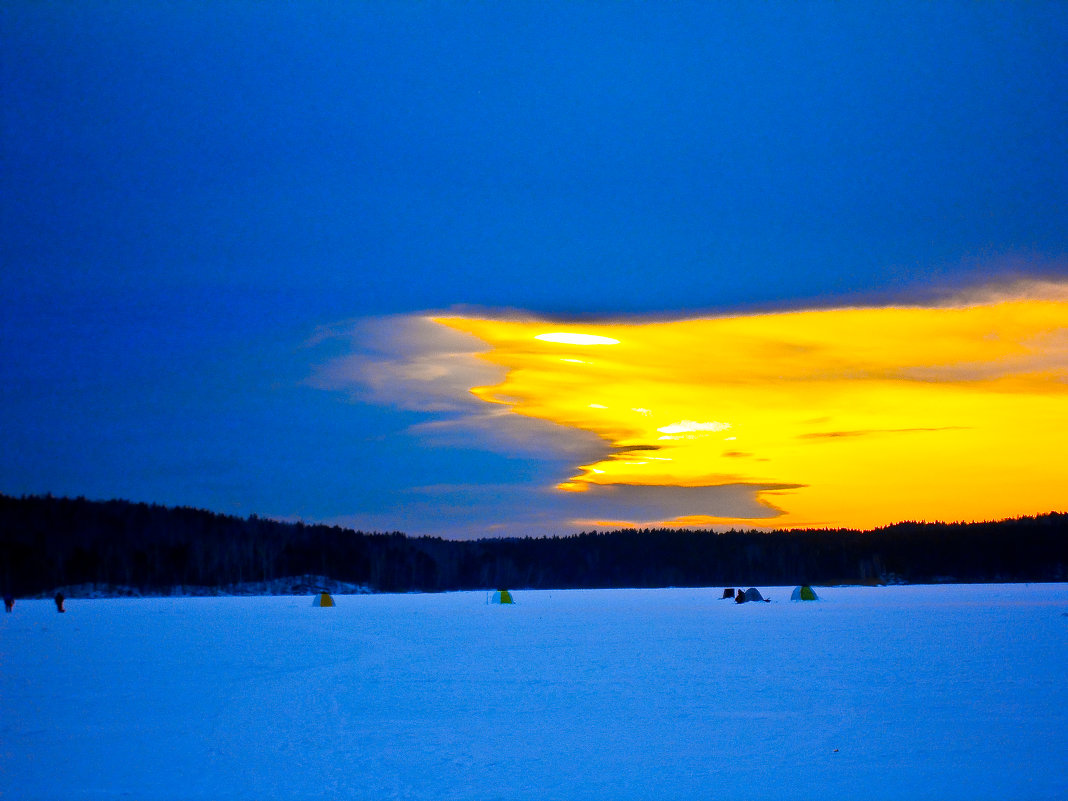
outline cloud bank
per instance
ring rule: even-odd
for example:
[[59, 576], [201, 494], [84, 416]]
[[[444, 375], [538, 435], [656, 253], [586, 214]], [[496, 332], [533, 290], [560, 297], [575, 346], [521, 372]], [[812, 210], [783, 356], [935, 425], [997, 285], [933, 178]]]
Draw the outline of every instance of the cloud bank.
[[358, 347], [323, 364], [314, 379], [317, 386], [350, 392], [369, 401], [434, 413], [436, 418], [413, 427], [410, 434], [438, 446], [477, 441], [488, 448], [572, 465], [568, 475], [547, 477], [542, 502], [570, 525], [656, 525], [877, 526], [903, 519], [986, 519], [1049, 511], [1064, 505], [1068, 437], [1068, 284], [1032, 281], [998, 289], [981, 288], [929, 305], [823, 309], [712, 316], [697, 319], [569, 322], [502, 315], [436, 315], [363, 321], [343, 332]]

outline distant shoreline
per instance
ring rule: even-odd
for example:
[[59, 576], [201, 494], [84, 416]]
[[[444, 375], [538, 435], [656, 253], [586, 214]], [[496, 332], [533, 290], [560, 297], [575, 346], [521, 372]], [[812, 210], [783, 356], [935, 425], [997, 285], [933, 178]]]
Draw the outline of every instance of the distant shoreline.
[[114, 501], [0, 495], [0, 588], [15, 597], [46, 597], [60, 588], [67, 597], [155, 597], [180, 595], [281, 595], [313, 593], [317, 588], [332, 592], [435, 592], [494, 588], [567, 589], [821, 585], [1068, 582], [1068, 514], [1056, 513], [985, 523], [901, 523], [875, 530], [710, 531], [677, 529], [630, 529], [556, 537], [459, 540], [354, 531], [340, 527], [227, 516], [202, 510]]

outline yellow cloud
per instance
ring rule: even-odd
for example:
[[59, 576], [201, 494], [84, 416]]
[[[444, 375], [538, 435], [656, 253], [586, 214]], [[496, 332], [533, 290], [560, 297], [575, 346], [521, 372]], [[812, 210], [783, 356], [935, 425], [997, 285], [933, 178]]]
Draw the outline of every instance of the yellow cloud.
[[[545, 321], [450, 316], [433, 318], [436, 324], [477, 337], [487, 348], [478, 357], [504, 374], [501, 383], [470, 388], [476, 398], [506, 407], [508, 413], [594, 434], [605, 443], [603, 459], [579, 466], [557, 489], [574, 492], [597, 486], [695, 487], [757, 486], [759, 508], [767, 509], [767, 525], [869, 527], [906, 519], [986, 520], [1064, 507], [1068, 477], [1068, 294], [1057, 284], [1002, 299], [987, 296], [948, 307], [856, 308], [741, 315], [671, 321], [583, 323], [580, 334], [559, 334]], [[754, 522], [712, 509], [695, 509], [666, 521], [692, 524]]]
[[561, 344], [584, 345], [611, 345], [618, 344], [618, 340], [602, 336], [579, 333], [563, 332], [547, 333], [536, 335], [535, 339], [542, 341]]

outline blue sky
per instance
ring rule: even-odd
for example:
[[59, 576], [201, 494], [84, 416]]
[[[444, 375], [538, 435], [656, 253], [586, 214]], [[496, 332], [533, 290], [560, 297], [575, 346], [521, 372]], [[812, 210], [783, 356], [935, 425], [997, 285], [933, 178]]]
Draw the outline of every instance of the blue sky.
[[55, 4], [12, 2], [0, 10], [3, 152], [0, 164], [0, 492], [112, 497], [454, 536], [500, 531], [560, 534], [559, 498], [541, 495], [572, 462], [564, 450], [425, 436], [442, 411], [323, 388], [315, 378], [329, 360], [379, 349], [367, 336], [426, 312], [454, 309], [511, 309], [552, 318], [658, 316], [908, 300], [1010, 277], [1068, 279], [1068, 7], [1062, 4], [351, 3]]

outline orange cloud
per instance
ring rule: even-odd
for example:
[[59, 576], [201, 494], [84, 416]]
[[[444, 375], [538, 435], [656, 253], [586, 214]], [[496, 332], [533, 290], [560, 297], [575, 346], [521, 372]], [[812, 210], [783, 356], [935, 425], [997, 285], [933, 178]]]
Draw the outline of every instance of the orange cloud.
[[474, 397], [507, 413], [496, 421], [540, 421], [600, 439], [601, 452], [557, 485], [561, 492], [582, 492], [597, 488], [749, 488], [749, 502], [716, 505], [716, 495], [689, 496], [706, 506], [648, 506], [670, 516], [640, 522], [695, 524], [763, 522], [775, 526], [876, 526], [904, 519], [991, 519], [1063, 508], [1068, 475], [1068, 307], [1064, 284], [1019, 287], [1007, 296], [977, 295], [945, 306], [829, 309], [663, 321], [559, 323], [542, 320], [452, 316], [431, 317], [438, 326], [478, 338], [477, 358], [498, 380], [468, 387]]

